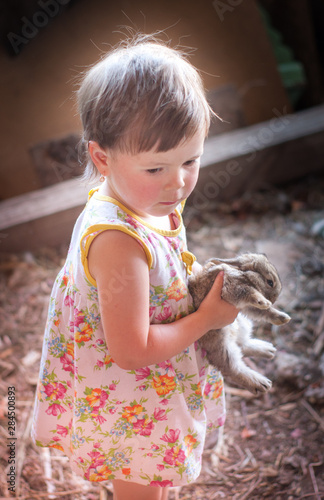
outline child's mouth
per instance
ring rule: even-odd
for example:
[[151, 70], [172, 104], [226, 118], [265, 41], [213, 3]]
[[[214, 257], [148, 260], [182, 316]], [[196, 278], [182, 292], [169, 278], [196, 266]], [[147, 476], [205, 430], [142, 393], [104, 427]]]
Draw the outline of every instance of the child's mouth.
[[160, 204], [168, 206], [170, 205], [174, 205], [179, 203], [179, 201], [174, 201], [170, 202], [160, 202]]

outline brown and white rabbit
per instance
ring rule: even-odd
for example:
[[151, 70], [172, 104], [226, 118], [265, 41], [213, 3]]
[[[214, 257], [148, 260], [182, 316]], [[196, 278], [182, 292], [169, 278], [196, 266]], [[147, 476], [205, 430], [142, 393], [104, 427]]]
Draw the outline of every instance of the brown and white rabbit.
[[252, 320], [264, 320], [276, 325], [281, 325], [286, 323], [291, 319], [287, 314], [276, 309], [272, 305], [279, 296], [281, 289], [281, 283], [277, 271], [264, 254], [246, 253], [232, 259], [211, 259], [207, 261], [200, 271], [189, 278], [189, 290], [196, 310], [211, 288], [218, 273], [223, 270], [224, 274], [222, 293], [222, 298], [237, 307], [240, 311], [234, 323], [218, 330], [212, 330], [206, 333], [199, 341], [200, 346], [207, 352], [207, 358], [210, 364], [220, 370], [224, 377], [228, 377], [230, 381], [255, 393], [268, 391], [271, 387], [271, 381], [246, 365], [243, 360], [243, 356], [255, 356], [269, 358], [273, 358], [276, 348], [269, 342], [251, 338], [253, 326]]

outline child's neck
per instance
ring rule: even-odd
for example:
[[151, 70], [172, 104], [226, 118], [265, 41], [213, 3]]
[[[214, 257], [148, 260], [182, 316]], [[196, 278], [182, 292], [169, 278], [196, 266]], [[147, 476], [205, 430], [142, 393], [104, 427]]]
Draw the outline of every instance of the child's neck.
[[152, 226], [156, 228], [169, 231], [172, 230], [176, 229], [172, 214], [170, 216], [143, 218], [144, 221], [147, 222]]

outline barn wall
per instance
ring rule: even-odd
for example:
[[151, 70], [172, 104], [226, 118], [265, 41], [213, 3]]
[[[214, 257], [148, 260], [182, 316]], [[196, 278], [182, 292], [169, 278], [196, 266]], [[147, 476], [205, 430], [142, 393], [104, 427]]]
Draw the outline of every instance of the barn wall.
[[[276, 63], [256, 5], [254, 0], [223, 2], [204, 0], [166, 0], [162, 1], [147, 0], [131, 1], [83, 0], [73, 4], [39, 31], [16, 57], [11, 57], [2, 49], [0, 56], [1, 71], [0, 88], [2, 99], [0, 133], [1, 140], [0, 157], [0, 200], [40, 188], [41, 184], [30, 155], [30, 148], [40, 142], [81, 130], [73, 95], [76, 88], [76, 80], [81, 71], [100, 57], [101, 52], [121, 39], [120, 26], [133, 24], [141, 30], [149, 32], [168, 28], [167, 33], [173, 42], [197, 48], [190, 59], [202, 72], [207, 89], [219, 88], [229, 84], [234, 85], [240, 96], [247, 125], [270, 119], [274, 116], [274, 108], [280, 112], [289, 112], [289, 105], [276, 68]], [[221, 5], [227, 5], [228, 9], [223, 10]]]

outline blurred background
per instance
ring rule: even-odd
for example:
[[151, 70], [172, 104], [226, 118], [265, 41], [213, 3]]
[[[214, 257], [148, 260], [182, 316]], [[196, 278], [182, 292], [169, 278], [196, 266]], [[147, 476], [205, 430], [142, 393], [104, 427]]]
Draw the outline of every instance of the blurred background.
[[[229, 257], [244, 251], [264, 252], [277, 267], [283, 283], [283, 291], [277, 304], [293, 317], [290, 323], [279, 329], [271, 325], [257, 325], [255, 335], [273, 342], [279, 348], [274, 361], [258, 362], [258, 368], [274, 382], [273, 390], [259, 398], [237, 388], [227, 387], [228, 417], [224, 434], [215, 449], [217, 438], [213, 435], [206, 445], [201, 476], [196, 484], [172, 492], [170, 500], [229, 498], [237, 500], [324, 498], [324, 302], [324, 0], [141, 0], [132, 2], [125, 0], [1, 0], [0, 5], [0, 96], [0, 376], [0, 496], [10, 497], [5, 476], [8, 470], [6, 440], [8, 386], [17, 388], [17, 436], [19, 444], [16, 475], [16, 497], [32, 500], [45, 497], [69, 500], [105, 500], [112, 497], [111, 490], [73, 477], [66, 459], [55, 450], [41, 450], [33, 445], [29, 437], [33, 403], [49, 295], [57, 273], [64, 260], [74, 222], [86, 202], [89, 187], [79, 180], [83, 168], [77, 156], [81, 130], [75, 95], [81, 74], [116, 43], [132, 32], [160, 32], [161, 39], [186, 48], [192, 62], [201, 72], [211, 106], [222, 119], [213, 122], [206, 144], [198, 186], [187, 202], [185, 213], [189, 248], [201, 262], [212, 256]], [[254, 360], [246, 360], [255, 369]]]
[[75, 146], [71, 136], [80, 132], [80, 126], [74, 96], [80, 74], [127, 33], [125, 26], [148, 33], [163, 30], [162, 39], [193, 48], [191, 61], [202, 73], [206, 87], [211, 93], [210, 99], [216, 111], [230, 123], [219, 124], [212, 132], [223, 133], [231, 129], [259, 123], [275, 117], [274, 109], [283, 114], [319, 105], [324, 101], [323, 67], [324, 5], [322, 0], [275, 1], [269, 0], [190, 1], [186, 0], [167, 1], [142, 0], [134, 2], [119, 0], [113, 2], [105, 0], [14, 0], [1, 2], [1, 44], [0, 53], [1, 124], [0, 199], [4, 199], [34, 190], [79, 174], [72, 166], [72, 150], [65, 160], [66, 169], [48, 165], [51, 159], [64, 165], [64, 148]]
[[[86, 190], [67, 182], [83, 173], [77, 151], [81, 128], [75, 101], [75, 92], [82, 73], [116, 43], [129, 33], [128, 29], [149, 33], [163, 30], [161, 38], [188, 48], [191, 62], [201, 71], [211, 105], [224, 121], [214, 121], [209, 137], [223, 136], [208, 145], [198, 193], [204, 191], [204, 206], [221, 199], [227, 200], [249, 189], [259, 188], [263, 182], [282, 183], [322, 170], [324, 114], [323, 38], [324, 0], [277, 1], [273, 0], [241, 0], [163, 1], [141, 0], [137, 2], [97, 0], [1, 0], [0, 88], [2, 99], [0, 114], [0, 200], [16, 199], [1, 205], [2, 217], [0, 223], [2, 250], [19, 251], [21, 235], [30, 248], [39, 238], [54, 244], [69, 234], [75, 217], [86, 198]], [[50, 238], [32, 221], [57, 211], [59, 207], [62, 213], [61, 225]], [[73, 188], [75, 195], [74, 206], [66, 205], [65, 193]], [[210, 180], [210, 167], [230, 180], [227, 184], [219, 173], [218, 181]], [[230, 160], [241, 163], [239, 169], [227, 167]], [[27, 222], [34, 226], [22, 227], [18, 237], [17, 226]], [[201, 199], [189, 200], [197, 207], [201, 207]], [[214, 190], [205, 186], [208, 180], [213, 182]], [[62, 183], [51, 191], [38, 191]], [[31, 197], [14, 198], [32, 192]], [[251, 155], [260, 152], [255, 162]], [[312, 112], [299, 115], [304, 110]], [[62, 225], [66, 219], [66, 231]]]

